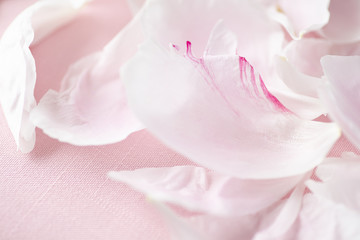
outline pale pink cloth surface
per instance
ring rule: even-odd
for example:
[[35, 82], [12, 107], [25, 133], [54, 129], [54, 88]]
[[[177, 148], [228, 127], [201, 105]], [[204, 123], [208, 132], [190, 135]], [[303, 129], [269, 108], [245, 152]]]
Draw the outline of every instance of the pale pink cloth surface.
[[[123, 184], [108, 179], [107, 171], [131, 169], [143, 167], [171, 166], [190, 163], [187, 160], [165, 147], [144, 131], [133, 134], [125, 141], [107, 146], [93, 147], [78, 147], [58, 142], [48, 137], [38, 129], [36, 147], [30, 154], [23, 154], [16, 149], [16, 145], [1, 111], [0, 116], [0, 130], [1, 134], [0, 153], [0, 239], [135, 239], [169, 239], [168, 233], [164, 226], [161, 217], [144, 197]], [[37, 102], [49, 88], [57, 90], [61, 80], [69, 65], [83, 56], [99, 50], [130, 20], [131, 15], [124, 0], [95, 0], [83, 9], [78, 17], [72, 22], [31, 48], [36, 61], [38, 75], [35, 93]], [[35, 1], [15, 0], [0, 0], [0, 34], [21, 10]]]
[[[149, 167], [161, 167], [191, 164], [189, 161], [165, 147], [145, 131], [137, 132], [121, 143], [97, 147], [78, 147], [58, 142], [48, 137], [38, 130], [36, 146], [33, 152], [27, 155], [17, 151], [15, 143], [2, 113], [0, 113], [0, 130], [1, 134], [0, 153], [0, 239], [133, 239], [169, 239], [170, 237], [160, 216], [149, 202], [140, 194], [120, 183], [108, 179], [107, 171], [122, 170]], [[96, 0], [88, 5], [73, 22], [59, 30], [32, 48], [38, 71], [38, 77], [35, 92], [36, 99], [39, 100], [49, 88], [57, 90], [68, 66], [82, 56], [101, 49], [132, 17], [124, 0]], [[0, 33], [22, 9], [35, 0], [0, 0]], [[331, 152], [331, 156], [339, 156], [342, 151], [356, 151], [345, 139], [341, 138], [339, 146]]]

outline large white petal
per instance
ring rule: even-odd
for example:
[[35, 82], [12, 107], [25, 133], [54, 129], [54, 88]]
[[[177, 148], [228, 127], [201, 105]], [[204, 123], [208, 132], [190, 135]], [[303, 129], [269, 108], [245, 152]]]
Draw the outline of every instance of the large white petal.
[[192, 211], [210, 213], [210, 214], [226, 216], [239, 216], [255, 213], [271, 205], [282, 198], [301, 180], [302, 176], [297, 176], [286, 178], [266, 180], [249, 180], [233, 178], [212, 172], [200, 167], [186, 166], [180, 166], [169, 168], [148, 168], [132, 171], [110, 172], [109, 176], [114, 179], [128, 184], [132, 187], [145, 194], [150, 198], [158, 201], [170, 203], [178, 205]]
[[163, 49], [152, 42], [148, 41], [141, 48], [138, 53], [123, 69], [123, 75], [130, 105], [139, 118], [149, 130], [165, 143], [194, 161], [217, 171], [242, 178], [274, 178], [294, 175], [306, 172], [321, 162], [333, 144], [339, 136], [339, 129], [333, 124], [301, 120], [288, 111], [267, 89], [261, 77], [245, 59], [236, 55], [208, 56], [201, 58], [196, 58], [192, 55], [189, 42], [186, 57], [178, 55], [172, 46], [170, 52]]
[[87, 2], [83, 0], [43, 0], [36, 3], [25, 10], [14, 20], [4, 33], [0, 41], [0, 99], [1, 105], [8, 123], [19, 149], [23, 152], [28, 152], [33, 149], [35, 141], [35, 128], [29, 119], [30, 112], [36, 104], [33, 94], [36, 78], [36, 71], [35, 62], [29, 48], [31, 44], [34, 44], [59, 27], [70, 21], [77, 13], [80, 6]]
[[80, 60], [71, 66], [64, 78], [59, 92], [51, 90], [46, 93], [37, 106], [31, 113], [31, 119], [36, 126], [40, 128], [48, 135], [61, 141], [67, 142], [76, 145], [97, 145], [113, 143], [124, 139], [133, 132], [143, 128], [132, 113], [128, 106], [124, 91], [123, 85], [119, 75], [119, 70], [125, 61], [135, 54], [138, 45], [144, 37], [142, 33], [141, 25], [139, 20], [141, 13], [139, 13], [101, 52], [95, 53]]
[[325, 75], [328, 81], [328, 85], [321, 90], [321, 96], [327, 106], [331, 118], [339, 124], [345, 134], [353, 144], [360, 148], [360, 116], [359, 112], [360, 100], [360, 83], [359, 79], [360, 73], [360, 56], [324, 56], [321, 61]]

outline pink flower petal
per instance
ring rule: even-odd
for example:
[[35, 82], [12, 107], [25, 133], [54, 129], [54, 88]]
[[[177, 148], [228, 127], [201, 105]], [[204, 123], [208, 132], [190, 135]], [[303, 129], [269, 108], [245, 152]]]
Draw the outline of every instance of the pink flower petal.
[[180, 216], [169, 207], [156, 201], [154, 204], [159, 212], [161, 213], [171, 233], [172, 239], [179, 240], [187, 239], [188, 240], [197, 240], [202, 239], [213, 240], [224, 239], [228, 240], [251, 239], [259, 227], [262, 217], [267, 214], [263, 214], [252, 215], [241, 217], [234, 217], [228, 218], [204, 214], [202, 215], [197, 215], [189, 217], [184, 217]]
[[210, 36], [207, 44], [207, 48], [205, 51], [205, 55], [218, 55], [235, 54], [237, 51], [237, 38], [235, 34], [227, 28], [226, 24], [221, 20], [219, 20], [215, 26], [210, 34]]
[[170, 43], [181, 46], [190, 39], [193, 44], [193, 51], [195, 55], [202, 55], [207, 47], [208, 37], [214, 26], [221, 18], [231, 32], [232, 31], [237, 37], [237, 53], [246, 58], [264, 77], [271, 73], [270, 64], [273, 56], [280, 51], [283, 43], [284, 37], [281, 27], [267, 16], [266, 11], [263, 7], [256, 4], [251, 0], [240, 1], [226, 0], [203, 1], [171, 0], [155, 0], [147, 2], [143, 20], [145, 32], [153, 39], [166, 48]]
[[[304, 106], [299, 106], [299, 104], [294, 105], [290, 103], [289, 99], [282, 99], [280, 95], [276, 95], [279, 99], [283, 101], [286, 106], [295, 113], [303, 118], [308, 119], [314, 119], [318, 117], [322, 114], [326, 113], [326, 110], [318, 98], [318, 94], [317, 92], [320, 87], [324, 83], [324, 79], [309, 76], [297, 70], [288, 60], [283, 57], [276, 57], [275, 60], [277, 70], [279, 78], [284, 82], [289, 89], [288, 91], [284, 91], [285, 93], [292, 94], [295, 98], [297, 97], [302, 100]], [[311, 105], [306, 105], [304, 104], [306, 101], [314, 103]]]
[[134, 116], [128, 106], [123, 87], [119, 74], [122, 64], [136, 52], [138, 43], [142, 41], [143, 37], [139, 20], [140, 14], [124, 29], [104, 48], [102, 52], [95, 53], [82, 59], [70, 67], [62, 82], [62, 86], [59, 92], [51, 90], [47, 92], [36, 107], [31, 114], [31, 119], [37, 127], [41, 128], [46, 134], [61, 141], [67, 142], [76, 145], [97, 145], [113, 143], [124, 139], [133, 132], [143, 128]]
[[360, 55], [360, 44], [356, 43], [350, 44], [336, 44], [329, 41], [325, 39], [320, 39], [304, 38], [297, 41], [293, 41], [286, 46], [285, 51], [285, 55], [288, 59], [291, 64], [299, 71], [305, 74], [315, 77], [321, 77], [324, 75], [320, 60], [323, 56], [328, 55], [340, 55], [344, 56], [351, 55]]
[[282, 198], [286, 194], [301, 180], [302, 176], [296, 176], [282, 179], [262, 180], [246, 180], [234, 178], [207, 171], [203, 168], [188, 166], [164, 168], [148, 168], [132, 171], [110, 172], [109, 176], [114, 179], [128, 184], [132, 187], [145, 194], [153, 200], [175, 204], [192, 211], [203, 212], [217, 215], [228, 216], [240, 216], [255, 213], [271, 205]]
[[[283, 205], [281, 205], [276, 209], [277, 211], [276, 217], [270, 223], [266, 228], [256, 234], [254, 240], [282, 239], [280, 238], [286, 234], [292, 227], [296, 220], [301, 209], [303, 197], [304, 192], [305, 188], [303, 181], [299, 183], [288, 199], [286, 199]], [[302, 180], [306, 180], [310, 175], [306, 173]]]
[[[155, 202], [155, 205], [163, 216], [172, 233], [174, 239], [207, 239], [211, 240], [224, 239], [230, 240], [245, 239], [264, 239], [268, 240], [293, 239], [292, 230], [287, 228], [293, 225], [293, 220], [297, 219], [299, 207], [292, 208], [293, 205], [301, 205], [302, 198], [301, 194], [297, 194], [293, 199], [283, 200], [276, 203], [272, 206], [258, 213], [244, 216], [222, 217], [209, 214], [195, 214], [191, 216], [181, 216], [172, 209], [161, 203]], [[273, 228], [274, 223], [278, 223], [279, 218], [281, 222], [285, 220], [283, 227], [277, 228]], [[268, 235], [262, 235], [259, 233], [265, 233]], [[290, 221], [286, 221], [287, 217]]]
[[146, 0], [127, 0], [129, 6], [131, 10], [134, 15], [139, 12], [142, 6], [144, 5], [145, 1]]
[[344, 153], [341, 158], [328, 159], [321, 164], [317, 168], [316, 175], [320, 178], [321, 182], [311, 181], [308, 182], [307, 185], [314, 194], [319, 195], [337, 204], [343, 205], [352, 210], [353, 211], [357, 211], [360, 215], [360, 188], [358, 184], [360, 180], [359, 172], [360, 170], [360, 157], [354, 154], [350, 153]]
[[289, 33], [293, 38], [298, 39], [302, 37], [306, 33], [311, 31], [318, 30], [328, 23], [329, 17], [329, 13], [328, 9], [330, 0], [296, 0], [290, 1], [284, 0], [280, 0], [277, 4], [277, 9], [278, 13], [272, 13], [278, 16], [274, 17], [286, 28]]
[[326, 77], [329, 82], [328, 86], [321, 90], [321, 96], [327, 106], [331, 118], [339, 124], [345, 134], [353, 144], [360, 148], [360, 118], [358, 108], [360, 104], [360, 84], [359, 80], [360, 70], [359, 68], [360, 64], [360, 56], [324, 56], [321, 61]]
[[353, 42], [360, 41], [360, 31], [359, 27], [360, 23], [360, 2], [357, 0], [331, 0], [329, 8], [330, 14], [330, 18], [328, 23], [321, 31], [322, 34], [329, 39], [335, 42]]
[[5, 32], [0, 42], [0, 79], [2, 79], [0, 89], [0, 102], [8, 123], [19, 149], [23, 152], [28, 152], [33, 149], [35, 141], [35, 128], [29, 119], [30, 112], [36, 104], [33, 94], [36, 78], [35, 61], [29, 49], [30, 45], [37, 42], [49, 34], [57, 28], [69, 22], [76, 14], [79, 8], [86, 1], [66, 0], [54, 0], [44, 1], [39, 1], [22, 12], [12, 23]]
[[170, 53], [151, 42], [147, 42], [141, 48], [139, 52], [123, 69], [123, 75], [130, 105], [139, 118], [151, 132], [169, 146], [198, 163], [220, 172], [242, 178], [272, 178], [283, 177], [300, 174], [308, 171], [320, 163], [339, 136], [339, 129], [333, 124], [301, 120], [288, 111], [267, 89], [261, 77], [245, 59], [236, 55], [220, 56], [206, 56], [202, 59], [192, 56], [189, 43], [187, 56], [183, 57], [176, 54], [177, 50], [173, 48]]
[[322, 39], [312, 39], [304, 38], [297, 41], [293, 41], [286, 46], [285, 51], [285, 55], [288, 59], [291, 64], [299, 71], [307, 75], [315, 77], [319, 77], [323, 76], [323, 71], [320, 63], [320, 59], [324, 56], [330, 54], [331, 49], [334, 45], [332, 43], [326, 40]]
[[293, 231], [294, 233], [291, 238], [296, 240], [315, 239], [338, 240], [351, 240], [360, 238], [360, 216], [359, 212], [355, 212], [346, 208], [341, 205], [335, 204], [325, 198], [311, 194], [307, 194], [304, 199], [303, 206], [298, 219], [298, 224]]

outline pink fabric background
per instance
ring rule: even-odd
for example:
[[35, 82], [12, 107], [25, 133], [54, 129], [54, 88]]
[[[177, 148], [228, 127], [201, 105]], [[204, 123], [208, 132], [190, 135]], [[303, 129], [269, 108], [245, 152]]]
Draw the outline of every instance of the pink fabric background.
[[[48, 137], [38, 130], [36, 148], [29, 154], [23, 154], [17, 151], [15, 143], [3, 116], [0, 112], [0, 130], [1, 134], [0, 153], [0, 239], [138, 239], [170, 239], [160, 216], [144, 196], [120, 183], [107, 179], [107, 171], [137, 168], [192, 164], [184, 158], [165, 147], [145, 131], [141, 131], [132, 135], [125, 141], [107, 146], [93, 147], [78, 147], [58, 142]], [[72, 22], [31, 48], [36, 60], [38, 76], [35, 94], [38, 101], [49, 88], [58, 89], [60, 81], [69, 65], [80, 57], [102, 48], [130, 19], [131, 15], [124, 0], [95, 0], [80, 12], [82, 13]], [[35, 0], [0, 0], [0, 33], [22, 9]], [[330, 155], [337, 156], [344, 150], [355, 150], [343, 137], [338, 146]]]

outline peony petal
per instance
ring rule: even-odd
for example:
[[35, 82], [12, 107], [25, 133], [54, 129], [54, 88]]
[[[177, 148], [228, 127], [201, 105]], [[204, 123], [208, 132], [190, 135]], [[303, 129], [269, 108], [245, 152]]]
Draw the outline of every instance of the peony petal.
[[331, 0], [329, 8], [330, 14], [330, 18], [328, 23], [320, 32], [327, 38], [335, 42], [355, 42], [360, 41], [360, 31], [359, 27], [360, 23], [360, 2], [357, 0]]
[[[302, 203], [303, 196], [305, 188], [303, 181], [295, 189], [288, 199], [286, 200], [284, 204], [279, 206], [277, 210], [277, 214], [273, 222], [271, 222], [269, 226], [256, 234], [254, 240], [258, 240], [281, 239], [281, 236], [284, 236], [289, 231], [296, 220], [300, 211]], [[303, 180], [308, 179], [309, 175], [310, 174], [306, 174], [303, 178]]]
[[186, 239], [187, 240], [197, 240], [201, 239], [212, 240], [224, 239], [228, 240], [251, 239], [259, 227], [262, 219], [267, 214], [260, 214], [241, 217], [227, 217], [227, 218], [204, 214], [187, 217], [183, 217], [179, 215], [167, 206], [161, 203], [155, 202], [154, 205], [162, 215], [169, 229], [173, 239], [180, 240]]
[[144, 128], [134, 116], [128, 106], [123, 87], [119, 74], [119, 70], [123, 63], [135, 53], [137, 49], [137, 44], [142, 41], [143, 35], [141, 31], [140, 18], [141, 12], [125, 27], [101, 52], [93, 54], [82, 59], [70, 67], [66, 75], [63, 80], [61, 90], [57, 92], [51, 90], [47, 92], [36, 107], [31, 114], [31, 120], [49, 136], [75, 145], [97, 145], [113, 143], [123, 140], [130, 134]]
[[324, 84], [324, 79], [314, 77], [306, 75], [296, 70], [292, 64], [285, 58], [281, 57], [277, 57], [275, 58], [277, 69], [279, 76], [290, 89], [296, 93], [307, 96], [317, 99], [318, 95], [317, 92], [318, 88]]
[[231, 32], [232, 31], [237, 37], [237, 53], [247, 59], [264, 77], [271, 73], [271, 67], [272, 57], [280, 51], [283, 43], [284, 37], [281, 27], [276, 23], [270, 20], [266, 13], [266, 9], [252, 0], [237, 1], [231, 0], [214, 0], [210, 1], [196, 0], [192, 1], [182, 0], [153, 0], [147, 2], [143, 20], [145, 32], [153, 39], [164, 47], [167, 47], [169, 43], [181, 46], [190, 39], [194, 47], [193, 52], [198, 55], [203, 54], [206, 49], [208, 41], [208, 37], [214, 26], [221, 18]]
[[360, 62], [360, 56], [324, 56], [321, 61], [326, 77], [329, 82], [329, 84], [321, 90], [321, 97], [326, 104], [331, 118], [335, 120], [341, 127], [345, 134], [353, 144], [360, 148], [360, 123], [359, 121], [360, 117], [358, 107], [360, 104], [360, 84], [359, 80], [360, 68], [359, 70]]
[[57, 28], [69, 22], [76, 14], [80, 6], [86, 2], [82, 0], [47, 0], [39, 1], [22, 12], [12, 23], [5, 32], [0, 42], [0, 77], [1, 81], [0, 90], [0, 102], [8, 123], [19, 149], [23, 152], [28, 152], [33, 149], [35, 141], [35, 135], [34, 126], [29, 120], [29, 116], [30, 112], [36, 104], [33, 94], [36, 78], [36, 72], [34, 59], [29, 49], [30, 45], [35, 43], [49, 34]]
[[323, 77], [323, 71], [320, 63], [320, 59], [324, 56], [330, 54], [331, 49], [334, 45], [332, 43], [323, 39], [314, 39], [304, 38], [297, 41], [293, 41], [286, 46], [285, 51], [285, 55], [288, 60], [292, 65], [296, 67], [297, 70], [307, 75], [315, 77]]
[[207, 48], [205, 51], [205, 55], [218, 55], [235, 54], [237, 51], [237, 38], [235, 34], [231, 31], [228, 29], [223, 20], [219, 20], [215, 26], [210, 34], [209, 40], [207, 44]]
[[343, 240], [351, 240], [360, 238], [360, 214], [344, 207], [344, 206], [336, 204], [324, 198], [311, 194], [307, 194], [304, 199], [302, 209], [298, 221], [299, 223], [297, 227], [297, 234], [293, 235], [291, 239], [299, 240], [306, 239]]
[[319, 78], [308, 76], [298, 71], [285, 59], [281, 57], [277, 57], [275, 60], [277, 65], [277, 69], [280, 76], [284, 81], [284, 83], [296, 93], [315, 98], [317, 98], [317, 89], [323, 84], [323, 80]]
[[330, 15], [328, 9], [330, 0], [295, 0], [291, 1], [283, 0], [279, 0], [276, 6], [276, 10], [272, 12], [272, 16], [285, 27], [291, 36], [295, 39], [302, 38], [303, 35], [308, 32], [321, 29], [324, 25], [328, 23]]
[[298, 116], [303, 119], [313, 120], [322, 115], [327, 113], [327, 111], [320, 100], [317, 95], [317, 91], [318, 89], [324, 81], [320, 78], [311, 77], [304, 74], [300, 72], [284, 57], [276, 56], [274, 60], [276, 67], [277, 72], [277, 76], [279, 79], [277, 86], [274, 88], [269, 88], [272, 93], [278, 98], [280, 102], [284, 104], [284, 106]]
[[144, 4], [145, 2], [145, 0], [127, 0], [129, 6], [134, 16], [135, 15], [140, 11], [140, 10]]
[[281, 90], [269, 88], [270, 91], [283, 105], [297, 116], [303, 119], [312, 120], [317, 118], [323, 114], [326, 114], [327, 112], [326, 108], [323, 106], [322, 102], [318, 99], [296, 93], [289, 88], [285, 89], [281, 86]]
[[[338, 55], [356, 55], [360, 54], [360, 44], [335, 44], [323, 39], [318, 39], [304, 38], [296, 41], [291, 41], [285, 48], [284, 53], [284, 57], [277, 57], [275, 62], [278, 76], [281, 81], [276, 87], [268, 87], [274, 95], [290, 110], [302, 118], [309, 119], [314, 119], [323, 114], [327, 114], [327, 109], [319, 99], [318, 96], [318, 89], [323, 86], [324, 82], [321, 78], [323, 75], [323, 70], [320, 61], [322, 57], [329, 54]], [[286, 86], [280, 84], [285, 82]]]
[[132, 171], [110, 172], [109, 176], [114, 179], [128, 184], [137, 190], [144, 193], [150, 198], [157, 201], [170, 203], [178, 205], [192, 211], [200, 212], [204, 212], [216, 215], [229, 216], [240, 216], [255, 213], [271, 205], [282, 198], [286, 194], [301, 180], [302, 176], [296, 176], [283, 179], [261, 180], [246, 180], [233, 178], [208, 171], [201, 167], [185, 166], [180, 167], [164, 168], [148, 168]]
[[320, 39], [304, 38], [297, 41], [293, 41], [288, 44], [285, 49], [285, 55], [289, 62], [299, 71], [305, 74], [315, 77], [321, 77], [324, 75], [320, 60], [323, 56], [328, 55], [340, 55], [344, 56], [351, 55], [360, 55], [360, 44], [356, 43], [352, 44], [336, 44], [332, 43], [325, 39]]
[[316, 175], [320, 178], [321, 182], [311, 181], [308, 182], [307, 185], [313, 193], [334, 202], [334, 203], [346, 206], [346, 208], [356, 211], [360, 214], [360, 188], [358, 184], [360, 180], [359, 172], [360, 170], [360, 157], [354, 154], [350, 153], [344, 153], [341, 158], [328, 159], [323, 163], [317, 167]]
[[[283, 240], [288, 239], [293, 239], [294, 235], [289, 235], [295, 232], [291, 229], [287, 229], [288, 225], [292, 225], [293, 221], [285, 222], [285, 225], [276, 233], [271, 227], [273, 222], [278, 222], [279, 214], [284, 212], [283, 207], [288, 209], [284, 211], [295, 213], [292, 215], [285, 215], [294, 219], [298, 216], [299, 206], [296, 210], [291, 209], [292, 203], [288, 204], [289, 200], [283, 200], [264, 210], [255, 214], [238, 217], [223, 217], [207, 214], [193, 214], [189, 216], [182, 216], [169, 207], [161, 203], [154, 201], [152, 201], [156, 207], [164, 217], [166, 222], [169, 227], [174, 239], [202, 239], [213, 240], [224, 239], [228, 240], [249, 239]], [[264, 232], [265, 229], [268, 229], [267, 236], [261, 235], [260, 237], [259, 233]], [[301, 206], [301, 195], [299, 200], [298, 198], [295, 204]], [[281, 232], [287, 232], [283, 234], [279, 235], [277, 234]], [[286, 220], [284, 217], [282, 220]]]
[[[186, 57], [171, 54], [148, 40], [141, 48], [139, 52], [123, 69], [123, 75], [130, 105], [139, 118], [150, 131], [171, 147], [198, 163], [220, 172], [242, 178], [272, 178], [283, 177], [300, 174], [308, 171], [321, 162], [333, 144], [339, 136], [339, 129], [333, 124], [301, 120], [288, 111], [267, 89], [261, 78], [244, 58], [235, 55], [221, 56], [208, 56], [198, 59], [192, 55], [189, 42]], [[177, 51], [172, 47], [171, 53]], [[316, 151], [313, 146], [317, 146]]]

